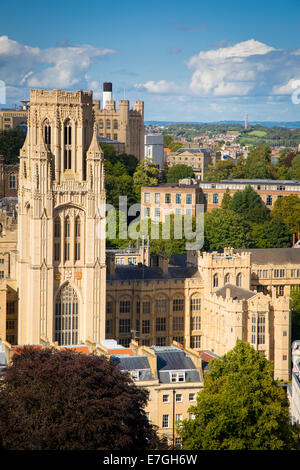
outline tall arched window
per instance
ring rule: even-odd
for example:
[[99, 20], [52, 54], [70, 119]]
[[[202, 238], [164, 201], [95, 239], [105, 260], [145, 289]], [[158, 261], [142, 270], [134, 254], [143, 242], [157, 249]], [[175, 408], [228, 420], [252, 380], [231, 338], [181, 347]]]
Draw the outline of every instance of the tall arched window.
[[59, 261], [60, 259], [60, 241], [61, 233], [60, 218], [58, 217], [56, 217], [54, 223], [54, 259], [55, 261]]
[[80, 260], [80, 246], [81, 228], [81, 224], [80, 217], [78, 216], [75, 221], [75, 261]]
[[44, 141], [47, 148], [50, 149], [51, 145], [51, 128], [50, 124], [48, 120], [46, 120], [44, 126]]
[[216, 273], [213, 277], [213, 287], [218, 287], [218, 276]]
[[64, 227], [64, 235], [65, 241], [64, 239], [65, 257], [65, 261], [69, 261], [70, 259], [70, 221], [69, 217], [66, 217]]
[[106, 121], [106, 127], [107, 129], [111, 129], [111, 122], [108, 118]]
[[71, 286], [67, 284], [61, 290], [58, 295], [56, 299], [55, 308], [55, 341], [57, 341], [59, 345], [74, 345], [78, 343], [78, 299], [77, 295], [75, 291]]
[[68, 119], [65, 123], [64, 128], [64, 169], [71, 169], [72, 159], [72, 147], [71, 149], [72, 143], [72, 130], [71, 123]]
[[225, 276], [225, 284], [231, 283], [230, 282], [230, 275], [228, 272]]
[[241, 287], [242, 285], [242, 276], [240, 272], [236, 277], [236, 286]]

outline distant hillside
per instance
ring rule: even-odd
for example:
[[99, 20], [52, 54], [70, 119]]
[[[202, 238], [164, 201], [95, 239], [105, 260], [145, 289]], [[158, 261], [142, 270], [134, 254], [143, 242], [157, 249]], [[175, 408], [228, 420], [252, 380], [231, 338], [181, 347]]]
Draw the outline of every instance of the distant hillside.
[[[180, 124], [190, 124], [203, 125], [226, 124], [235, 124], [244, 126], [244, 121], [228, 121], [202, 122], [184, 122], [162, 121], [145, 121], [145, 125], [153, 125], [164, 126]], [[300, 121], [290, 122], [278, 121], [251, 121], [248, 125], [260, 125], [264, 127], [281, 127], [293, 129], [294, 128], [300, 128]]]

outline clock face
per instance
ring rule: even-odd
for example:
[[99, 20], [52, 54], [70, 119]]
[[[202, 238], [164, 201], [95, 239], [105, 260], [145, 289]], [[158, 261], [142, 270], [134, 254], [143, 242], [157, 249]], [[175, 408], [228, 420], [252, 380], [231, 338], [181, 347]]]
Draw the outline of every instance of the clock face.
[[65, 270], [65, 278], [71, 278], [72, 274], [72, 270]]

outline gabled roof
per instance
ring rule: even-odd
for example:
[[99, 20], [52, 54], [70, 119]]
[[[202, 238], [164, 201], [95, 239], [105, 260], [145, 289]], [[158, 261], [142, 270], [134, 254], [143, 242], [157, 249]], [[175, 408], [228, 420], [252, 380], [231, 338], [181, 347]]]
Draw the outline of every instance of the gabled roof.
[[226, 293], [229, 288], [230, 298], [234, 300], [247, 300], [255, 295], [256, 295], [256, 293], [252, 291], [235, 286], [231, 284], [224, 284], [226, 285], [213, 292], [215, 295], [220, 296], [224, 299], [226, 298]]

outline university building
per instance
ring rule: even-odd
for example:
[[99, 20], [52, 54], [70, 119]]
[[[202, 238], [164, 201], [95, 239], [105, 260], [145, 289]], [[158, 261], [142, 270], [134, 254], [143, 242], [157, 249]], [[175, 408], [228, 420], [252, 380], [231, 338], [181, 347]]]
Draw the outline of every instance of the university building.
[[183, 164], [191, 167], [194, 173], [197, 180], [205, 180], [205, 176], [208, 170], [210, 165], [215, 165], [217, 161], [221, 160], [221, 152], [215, 151], [209, 148], [181, 148], [175, 152], [170, 152], [166, 154], [166, 162], [169, 167], [179, 164]]
[[113, 140], [112, 144], [117, 150], [117, 152], [121, 152], [119, 143], [124, 144], [121, 148], [125, 153], [133, 155], [140, 161], [144, 158], [145, 154], [144, 145], [144, 102], [140, 101], [134, 101], [133, 109], [130, 109], [130, 102], [127, 100], [120, 100], [118, 109], [116, 103], [113, 99], [112, 88], [112, 83], [106, 81], [103, 85], [103, 95], [102, 108], [100, 100], [94, 100], [93, 104], [97, 134], [100, 139], [109, 143]]
[[[3, 265], [3, 279], [0, 286], [0, 335], [13, 344], [40, 344], [42, 338], [61, 346], [76, 346], [89, 340], [99, 345], [104, 338], [116, 340], [126, 348], [134, 338], [142, 346], [169, 347], [174, 341], [199, 353], [205, 349], [221, 356], [233, 348], [237, 339], [248, 342], [274, 362], [275, 377], [286, 381], [290, 375], [290, 346], [291, 312], [290, 290], [300, 285], [300, 250], [295, 248], [272, 250], [240, 250], [226, 249], [222, 252], [203, 253], [199, 251], [190, 251], [185, 255], [175, 255], [170, 259], [162, 252], [156, 263], [150, 260], [146, 252], [124, 255], [124, 264], [118, 261], [119, 253], [105, 253], [105, 214], [100, 210], [105, 202], [103, 155], [98, 143], [94, 104], [92, 93], [81, 91], [72, 92], [57, 90], [31, 90], [27, 136], [20, 154], [18, 189], [18, 226], [11, 224], [0, 234], [0, 261]], [[197, 192], [183, 187], [180, 192], [186, 199], [192, 193], [191, 207], [196, 200]]]

